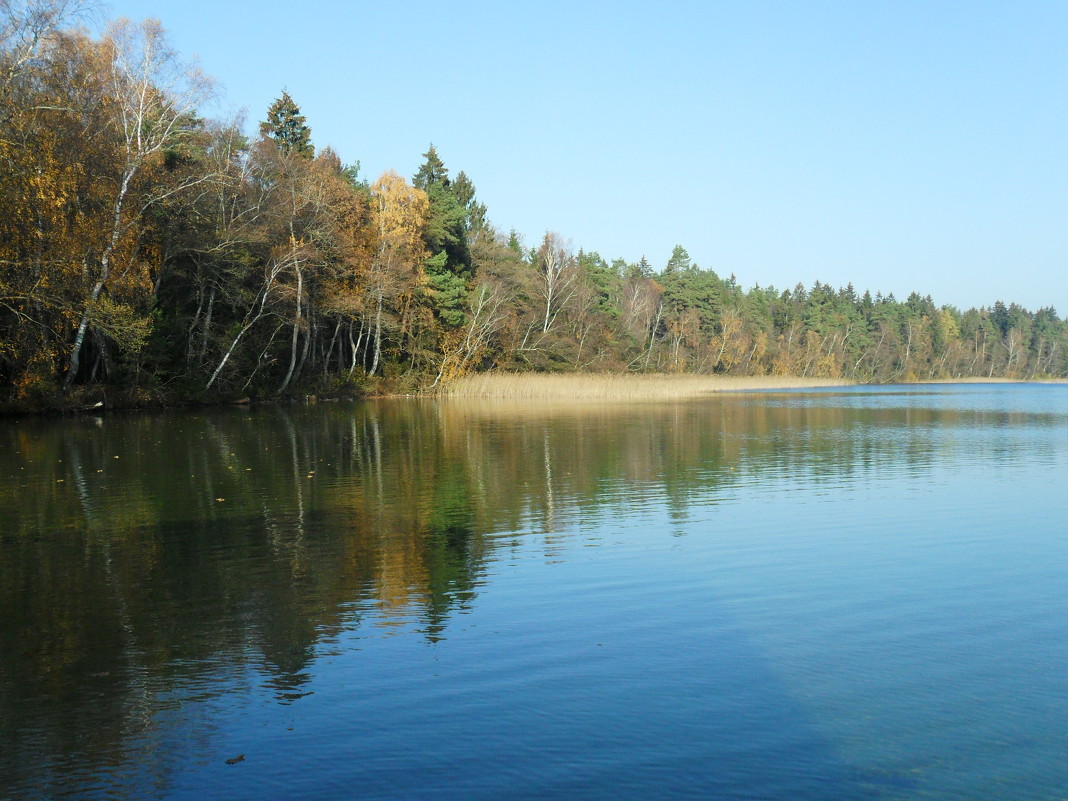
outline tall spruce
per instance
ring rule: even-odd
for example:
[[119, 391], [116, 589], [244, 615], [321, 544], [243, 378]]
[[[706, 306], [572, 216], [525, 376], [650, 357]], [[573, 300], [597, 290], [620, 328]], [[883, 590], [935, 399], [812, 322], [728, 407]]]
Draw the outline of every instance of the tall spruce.
[[311, 141], [311, 130], [299, 108], [287, 92], [283, 91], [281, 96], [269, 107], [266, 120], [260, 124], [261, 134], [275, 140], [281, 152], [285, 155], [293, 154], [310, 159], [314, 157], [314, 147]]
[[439, 268], [459, 276], [470, 277], [470, 256], [468, 246], [468, 204], [473, 203], [474, 187], [462, 172], [459, 181], [454, 182], [449, 177], [449, 172], [432, 143], [424, 155], [424, 162], [412, 179], [412, 185], [426, 192], [429, 202], [429, 212], [424, 236], [428, 250], [433, 256], [443, 252], [447, 255]]

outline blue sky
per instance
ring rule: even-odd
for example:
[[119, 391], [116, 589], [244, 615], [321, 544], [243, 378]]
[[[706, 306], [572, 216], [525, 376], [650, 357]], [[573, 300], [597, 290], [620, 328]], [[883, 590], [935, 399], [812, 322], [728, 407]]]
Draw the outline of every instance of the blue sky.
[[452, 173], [466, 170], [497, 227], [516, 230], [534, 245], [546, 230], [559, 231], [574, 247], [664, 266], [675, 244], [683, 244], [697, 263], [748, 286], [822, 282], [904, 296], [913, 290], [962, 308], [1014, 301], [1031, 309], [1053, 304], [1063, 317], [1068, 307], [1068, 2], [582, 2], [262, 2], [117, 0], [103, 7], [106, 17], [160, 18], [174, 45], [222, 83], [222, 98], [205, 112], [220, 117], [244, 109], [250, 132], [285, 87], [306, 114], [317, 147], [329, 145], [372, 180], [388, 168], [411, 177], [431, 141]]

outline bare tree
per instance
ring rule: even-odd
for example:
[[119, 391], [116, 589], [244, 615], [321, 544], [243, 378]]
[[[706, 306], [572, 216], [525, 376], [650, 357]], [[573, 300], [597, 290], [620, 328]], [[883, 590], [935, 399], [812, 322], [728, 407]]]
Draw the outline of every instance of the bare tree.
[[[66, 24], [86, 14], [96, 4], [83, 0], [0, 0], [0, 98], [6, 98], [11, 86], [29, 63], [37, 56], [43, 44]], [[12, 109], [7, 103], [0, 103], [0, 120], [5, 120]]]

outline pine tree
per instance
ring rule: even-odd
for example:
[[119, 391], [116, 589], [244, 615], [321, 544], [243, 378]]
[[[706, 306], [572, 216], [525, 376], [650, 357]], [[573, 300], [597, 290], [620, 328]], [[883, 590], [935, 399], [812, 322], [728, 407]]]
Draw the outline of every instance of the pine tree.
[[267, 120], [260, 125], [261, 134], [275, 140], [281, 152], [285, 155], [293, 154], [310, 159], [314, 157], [314, 147], [310, 140], [311, 129], [307, 126], [305, 117], [287, 92], [283, 91], [282, 95], [268, 109]]
[[675, 272], [689, 271], [693, 267], [690, 255], [681, 245], [676, 245], [668, 262], [664, 269], [664, 274]]

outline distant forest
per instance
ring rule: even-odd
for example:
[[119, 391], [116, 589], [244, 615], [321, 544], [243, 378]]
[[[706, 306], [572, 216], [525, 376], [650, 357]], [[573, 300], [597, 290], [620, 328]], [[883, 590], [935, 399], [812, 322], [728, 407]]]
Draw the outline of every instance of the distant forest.
[[258, 135], [250, 139], [238, 123], [203, 119], [197, 109], [211, 98], [213, 83], [171, 49], [158, 22], [115, 21], [99, 39], [78, 27], [79, 0], [0, 0], [0, 399], [7, 408], [40, 408], [106, 399], [131, 403], [206, 401], [312, 393], [348, 394], [426, 389], [474, 371], [635, 371], [843, 377], [866, 383], [979, 376], [1029, 379], [1068, 376], [1068, 324], [1050, 307], [1032, 311], [1010, 303], [963, 311], [915, 293], [904, 299], [826, 285], [742, 288], [734, 277], [699, 268], [680, 245], [663, 265], [604, 259], [597, 251], [574, 250], [553, 231], [533, 248], [491, 223], [467, 173], [451, 173], [431, 144], [411, 181], [391, 171], [369, 181], [327, 147], [317, 148], [297, 103], [285, 92], [264, 112]]

